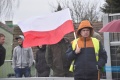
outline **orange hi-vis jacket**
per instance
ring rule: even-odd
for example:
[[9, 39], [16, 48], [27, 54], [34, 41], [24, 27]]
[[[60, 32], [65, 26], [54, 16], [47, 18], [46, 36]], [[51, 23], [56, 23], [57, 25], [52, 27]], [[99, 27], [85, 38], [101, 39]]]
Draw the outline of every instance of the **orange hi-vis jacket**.
[[[99, 58], [98, 54], [99, 50], [99, 41], [95, 38], [92, 37], [92, 41], [94, 46], [96, 58], [96, 60], [97, 62]], [[75, 39], [72, 44], [72, 49], [75, 50], [76, 46], [76, 44], [79, 38], [77, 39]], [[69, 69], [69, 71], [73, 72], [74, 68], [74, 60], [73, 60]]]

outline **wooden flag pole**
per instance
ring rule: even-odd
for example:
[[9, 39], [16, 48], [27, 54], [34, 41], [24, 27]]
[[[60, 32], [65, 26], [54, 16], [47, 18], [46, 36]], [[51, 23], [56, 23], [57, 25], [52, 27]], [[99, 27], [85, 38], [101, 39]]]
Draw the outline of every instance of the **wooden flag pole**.
[[98, 70], [98, 80], [100, 80], [100, 70]]
[[77, 39], [76, 37], [76, 33], [74, 31], [74, 38]]
[[78, 47], [76, 35], [75, 31], [74, 34], [74, 39], [75, 37], [77, 47]]

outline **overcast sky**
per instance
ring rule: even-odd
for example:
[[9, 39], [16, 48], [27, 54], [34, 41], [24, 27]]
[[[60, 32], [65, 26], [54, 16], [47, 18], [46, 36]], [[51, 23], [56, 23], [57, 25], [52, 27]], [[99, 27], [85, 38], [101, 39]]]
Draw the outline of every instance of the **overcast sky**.
[[[51, 9], [52, 10], [49, 4], [49, 3], [55, 5], [56, 5], [56, 1], [59, 1], [57, 0], [20, 0], [20, 4], [18, 9], [16, 11], [14, 15], [13, 22], [15, 24], [17, 24], [17, 22], [22, 20], [25, 19], [35, 16], [40, 16], [46, 14], [51, 13]], [[100, 6], [102, 6], [104, 2], [104, 0], [80, 0], [86, 2], [90, 1], [92, 3], [97, 3], [95, 2], [99, 3]], [[62, 1], [64, 0], [59, 0]]]

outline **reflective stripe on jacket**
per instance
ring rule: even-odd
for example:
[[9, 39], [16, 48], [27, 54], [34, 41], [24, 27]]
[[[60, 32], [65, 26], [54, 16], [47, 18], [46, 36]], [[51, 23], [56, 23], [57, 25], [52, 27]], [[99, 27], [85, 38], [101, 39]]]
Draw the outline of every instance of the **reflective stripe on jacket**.
[[[99, 40], [95, 38], [91, 37], [92, 39], [93, 44], [94, 46], [96, 58], [96, 60], [97, 62], [99, 58], [98, 53], [99, 55], [99, 48], [100, 50], [99, 45]], [[79, 38], [78, 38], [74, 40], [72, 44], [72, 49], [75, 50], [77, 42]], [[74, 60], [73, 60], [69, 69], [69, 71], [73, 72], [74, 68]]]

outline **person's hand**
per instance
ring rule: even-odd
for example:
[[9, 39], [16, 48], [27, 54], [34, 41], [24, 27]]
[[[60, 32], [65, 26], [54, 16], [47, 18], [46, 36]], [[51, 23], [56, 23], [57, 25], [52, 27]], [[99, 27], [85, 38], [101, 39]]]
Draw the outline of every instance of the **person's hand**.
[[80, 53], [81, 49], [81, 48], [78, 47], [78, 44], [75, 51], [76, 54]]

